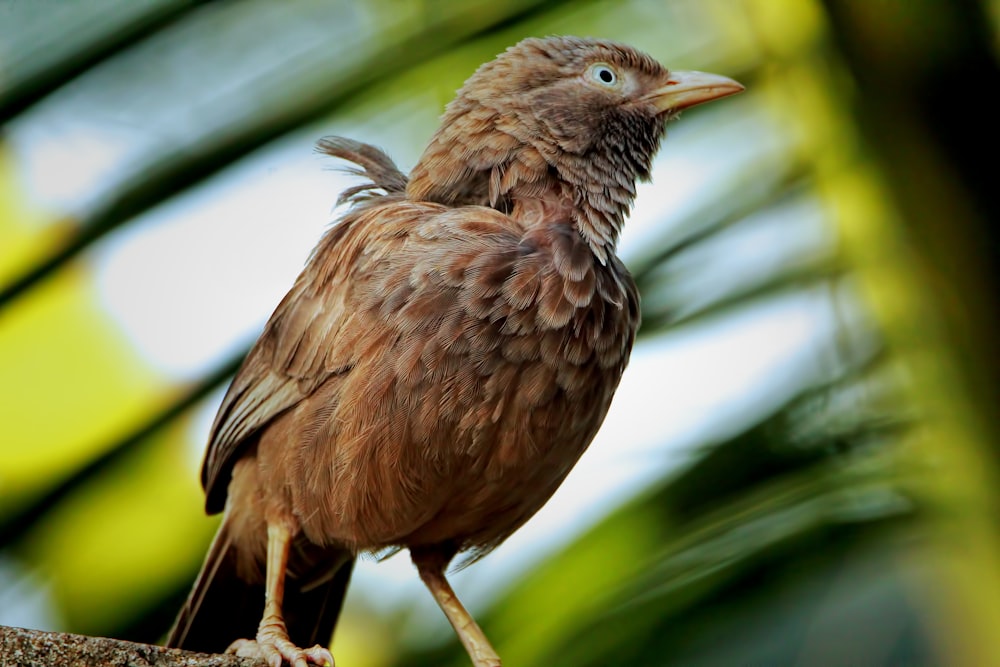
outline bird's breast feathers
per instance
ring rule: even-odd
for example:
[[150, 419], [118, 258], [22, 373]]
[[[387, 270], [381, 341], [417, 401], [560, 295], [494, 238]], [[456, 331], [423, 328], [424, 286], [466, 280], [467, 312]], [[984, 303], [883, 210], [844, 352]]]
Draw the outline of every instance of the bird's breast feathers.
[[[496, 514], [487, 533], [510, 532], [541, 505], [590, 442], [603, 419], [628, 357], [638, 324], [637, 294], [632, 279], [618, 260], [600, 265], [570, 223], [561, 221], [527, 228], [495, 210], [478, 207], [456, 208], [400, 201], [366, 209], [355, 219], [348, 218], [336, 245], [322, 245], [311, 261], [322, 265], [310, 274], [325, 280], [297, 286], [296, 311], [313, 296], [310, 312], [277, 312], [274, 318], [272, 367], [295, 368], [299, 384], [309, 391], [288, 414], [297, 423], [275, 431], [309, 434], [295, 448], [299, 462], [289, 469], [315, 477], [320, 466], [329, 477], [319, 484], [288, 481], [291, 489], [322, 489], [323, 499], [296, 497], [296, 506], [328, 508], [302, 523], [307, 535], [351, 535], [361, 548], [389, 544], [436, 525], [431, 517], [449, 515], [447, 530], [482, 524], [482, 510]], [[539, 490], [514, 503], [503, 489], [514, 478]], [[324, 350], [303, 364], [298, 350]], [[465, 536], [483, 545], [500, 535]]]

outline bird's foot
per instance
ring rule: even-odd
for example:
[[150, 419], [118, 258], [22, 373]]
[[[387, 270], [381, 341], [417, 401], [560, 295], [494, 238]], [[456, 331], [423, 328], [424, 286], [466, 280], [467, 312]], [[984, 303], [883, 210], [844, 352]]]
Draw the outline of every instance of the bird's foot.
[[329, 650], [319, 645], [306, 649], [300, 648], [290, 641], [286, 633], [269, 628], [265, 628], [258, 632], [256, 639], [241, 639], [234, 641], [225, 652], [243, 657], [248, 657], [265, 660], [272, 667], [280, 667], [286, 662], [293, 667], [309, 667], [309, 665], [317, 665], [325, 667], [334, 667], [334, 660]]

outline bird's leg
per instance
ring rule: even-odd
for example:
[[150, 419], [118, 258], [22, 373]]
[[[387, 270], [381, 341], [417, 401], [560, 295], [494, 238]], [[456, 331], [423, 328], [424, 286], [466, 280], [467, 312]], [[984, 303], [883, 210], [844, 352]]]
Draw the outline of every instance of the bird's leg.
[[311, 663], [317, 665], [334, 665], [333, 657], [329, 650], [318, 645], [308, 649], [301, 649], [290, 640], [282, 612], [285, 577], [292, 535], [287, 525], [268, 522], [268, 531], [264, 612], [255, 639], [241, 639], [233, 642], [226, 651], [241, 656], [263, 659], [272, 667], [280, 667], [285, 660], [294, 667], [307, 667]]
[[411, 549], [411, 556], [421, 578], [447, 617], [476, 667], [501, 667], [501, 660], [481, 629], [457, 597], [443, 573], [452, 555], [442, 558], [441, 552], [430, 550]]

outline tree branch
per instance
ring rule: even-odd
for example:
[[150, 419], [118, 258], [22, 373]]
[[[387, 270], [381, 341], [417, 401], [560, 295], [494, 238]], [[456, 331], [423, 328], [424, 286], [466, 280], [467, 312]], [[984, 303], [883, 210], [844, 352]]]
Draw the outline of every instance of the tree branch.
[[265, 667], [263, 662], [231, 655], [205, 654], [129, 642], [113, 639], [0, 626], [0, 664], [4, 667], [40, 667], [52, 665], [61, 665], [70, 667]]

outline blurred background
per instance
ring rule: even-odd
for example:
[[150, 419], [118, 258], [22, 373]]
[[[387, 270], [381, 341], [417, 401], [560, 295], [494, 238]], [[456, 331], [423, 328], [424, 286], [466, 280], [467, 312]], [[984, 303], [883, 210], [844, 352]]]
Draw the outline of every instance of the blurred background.
[[[689, 111], [670, 127], [650, 184], [643, 185], [620, 248], [644, 295], [641, 337], [603, 430], [552, 502], [489, 558], [455, 575], [455, 586], [510, 666], [1000, 664], [1000, 438], [998, 428], [1000, 237], [995, 164], [1000, 8], [996, 0], [596, 0], [345, 1], [2, 0], [0, 21], [0, 623], [160, 642], [194, 578], [218, 519], [204, 517], [197, 473], [209, 426], [230, 376], [334, 215], [333, 201], [351, 180], [311, 150], [318, 137], [336, 133], [384, 146], [405, 170], [412, 167], [452, 94], [478, 65], [527, 35], [572, 34], [616, 39], [644, 49], [670, 67], [725, 73], [747, 84], [746, 94]], [[404, 555], [359, 566], [333, 650], [344, 667], [468, 664], [450, 629]]]

